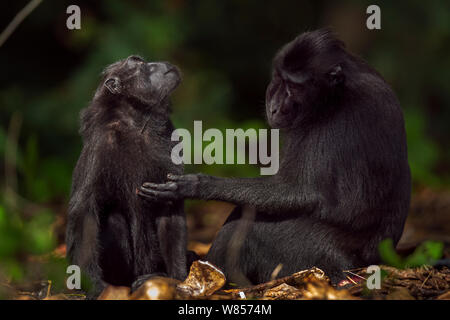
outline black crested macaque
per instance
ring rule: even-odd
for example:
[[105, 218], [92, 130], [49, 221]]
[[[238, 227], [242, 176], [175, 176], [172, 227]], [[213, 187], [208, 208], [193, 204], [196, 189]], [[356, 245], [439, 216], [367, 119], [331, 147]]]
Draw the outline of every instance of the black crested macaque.
[[[153, 199], [172, 200], [186, 198], [212, 199], [231, 202], [239, 205], [231, 214], [214, 241], [206, 259], [224, 270], [230, 281], [236, 282], [234, 274], [241, 273], [253, 283], [268, 281], [276, 266], [283, 264], [278, 277], [314, 266], [322, 268], [334, 283], [344, 278], [342, 271], [379, 262], [378, 243], [388, 237], [396, 244], [401, 236], [409, 206], [411, 186], [403, 114], [395, 94], [379, 73], [360, 58], [349, 53], [343, 44], [328, 30], [305, 32], [283, 47], [274, 58], [272, 79], [266, 91], [266, 114], [271, 127], [281, 129], [284, 143], [279, 172], [275, 175], [256, 178], [221, 178], [197, 174], [191, 175], [169, 175], [169, 182], [162, 184], [145, 183], [140, 189], [140, 195]], [[249, 225], [240, 249], [239, 260], [228, 264], [228, 249], [241, 223]], [[247, 222], [241, 205], [253, 206], [256, 211], [254, 221]]]
[[102, 80], [90, 105], [81, 112], [81, 133], [83, 140], [83, 148], [73, 174], [73, 185], [69, 204], [66, 237], [68, 257], [72, 264], [79, 265], [82, 271], [92, 280], [94, 287], [90, 294], [93, 298], [108, 284], [119, 286], [130, 286], [138, 279], [138, 285], [153, 275], [165, 275], [182, 280], [187, 275], [186, 256], [186, 246], [187, 230], [182, 200], [161, 202], [143, 201], [136, 193], [136, 187], [146, 181], [165, 181], [168, 172], [183, 173], [183, 167], [172, 163], [170, 155], [173, 144], [170, 138], [174, 128], [169, 118], [169, 99], [171, 93], [181, 81], [179, 70], [173, 65], [163, 62], [148, 63], [138, 56], [131, 56], [106, 67]]

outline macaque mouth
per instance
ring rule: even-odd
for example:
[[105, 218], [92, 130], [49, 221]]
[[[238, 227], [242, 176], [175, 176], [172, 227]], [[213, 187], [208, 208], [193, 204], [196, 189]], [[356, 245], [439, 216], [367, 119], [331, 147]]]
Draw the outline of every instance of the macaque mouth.
[[178, 76], [180, 75], [179, 70], [178, 72], [177, 68], [173, 67], [171, 68], [169, 68], [165, 73], [164, 71], [164, 75], [166, 75], [170, 73], [174, 73]]

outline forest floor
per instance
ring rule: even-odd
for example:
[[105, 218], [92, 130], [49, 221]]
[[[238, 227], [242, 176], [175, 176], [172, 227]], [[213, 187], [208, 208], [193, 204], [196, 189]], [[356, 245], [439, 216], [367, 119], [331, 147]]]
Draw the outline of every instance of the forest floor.
[[[294, 274], [283, 278], [275, 279], [266, 283], [240, 288], [227, 282], [223, 274], [211, 264], [200, 261], [193, 262], [188, 278], [184, 282], [162, 277], [151, 279], [135, 292], [131, 293], [128, 287], [107, 287], [98, 299], [110, 300], [183, 299], [245, 299], [284, 300], [323, 299], [430, 300], [440, 299], [450, 300], [450, 192], [433, 192], [425, 189], [413, 198], [410, 212], [402, 238], [396, 250], [402, 257], [410, 254], [422, 243], [427, 240], [437, 241], [443, 244], [443, 255], [441, 259], [444, 263], [439, 266], [424, 265], [416, 268], [395, 268], [391, 266], [381, 265], [381, 279], [379, 288], [369, 289], [368, 283], [374, 284], [372, 274], [365, 268], [342, 271], [346, 278], [337, 285], [332, 285], [324, 272], [317, 268], [301, 270]], [[234, 206], [219, 202], [194, 202], [187, 206], [187, 214], [189, 233], [189, 242], [188, 249], [196, 252], [200, 257], [204, 257], [214, 236]], [[8, 284], [0, 284], [7, 287], [12, 299], [44, 299], [48, 300], [63, 299], [85, 299], [83, 292], [58, 292], [52, 288], [51, 281], [44, 280], [30, 285], [26, 289]], [[59, 256], [65, 256], [65, 244], [61, 245], [54, 253]], [[278, 271], [274, 270], [274, 279]]]

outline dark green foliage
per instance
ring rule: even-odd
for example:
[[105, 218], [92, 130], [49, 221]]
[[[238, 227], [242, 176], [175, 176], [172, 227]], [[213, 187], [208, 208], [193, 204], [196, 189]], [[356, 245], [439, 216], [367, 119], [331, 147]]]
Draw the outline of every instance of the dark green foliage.
[[407, 257], [403, 258], [397, 254], [394, 247], [391, 239], [386, 239], [381, 242], [379, 246], [379, 251], [382, 259], [385, 264], [401, 269], [419, 267], [425, 265], [431, 265], [435, 262], [442, 257], [443, 251], [443, 244], [439, 242], [430, 241], [426, 241], [416, 248], [414, 252]]

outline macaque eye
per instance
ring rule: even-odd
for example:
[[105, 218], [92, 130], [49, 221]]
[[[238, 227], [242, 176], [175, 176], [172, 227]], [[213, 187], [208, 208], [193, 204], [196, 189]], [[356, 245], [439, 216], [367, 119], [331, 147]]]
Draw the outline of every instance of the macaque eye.
[[296, 84], [302, 84], [306, 82], [309, 78], [306, 74], [299, 72], [285, 72], [285, 79], [289, 81]]
[[127, 60], [127, 65], [132, 68], [137, 66], [145, 62], [141, 57], [137, 56], [130, 56]]
[[137, 56], [132, 56], [130, 59], [136, 62], [144, 62], [144, 61], [141, 57]]

